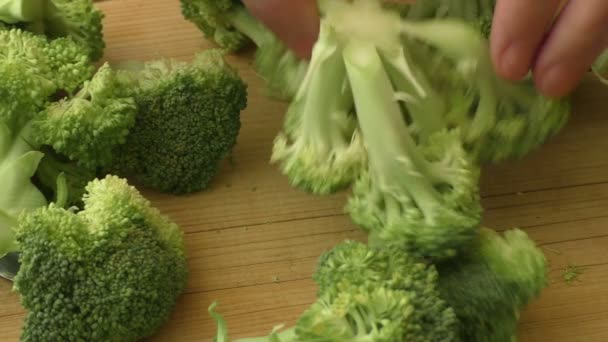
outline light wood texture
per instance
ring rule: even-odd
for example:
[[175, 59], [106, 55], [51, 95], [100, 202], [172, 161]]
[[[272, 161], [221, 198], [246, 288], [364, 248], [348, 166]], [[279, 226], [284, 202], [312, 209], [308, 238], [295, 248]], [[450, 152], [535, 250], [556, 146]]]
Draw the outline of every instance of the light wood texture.
[[[310, 278], [318, 255], [345, 238], [363, 239], [363, 235], [342, 212], [346, 193], [321, 198], [305, 194], [289, 187], [285, 178], [268, 161], [273, 139], [281, 125], [286, 105], [266, 97], [262, 84], [250, 67], [250, 59], [245, 56], [229, 57], [250, 86], [249, 108], [243, 113], [243, 127], [232, 165], [227, 165], [210, 190], [196, 195], [180, 197], [147, 193], [155, 205], [181, 225], [186, 233], [191, 275], [187, 292], [180, 300], [171, 319], [151, 341], [210, 341], [215, 329], [206, 309], [215, 299], [220, 303], [218, 310], [226, 317], [232, 337], [264, 335], [277, 323], [291, 324], [315, 297], [315, 287]], [[523, 160], [490, 167], [484, 172], [483, 189], [486, 225], [501, 230], [517, 226], [523, 228], [542, 245], [551, 263], [552, 285], [523, 314], [520, 327], [521, 342], [608, 342], [608, 160], [608, 91], [588, 77], [574, 96], [574, 114], [567, 128], [555, 139]], [[211, 47], [193, 25], [182, 19], [177, 0], [110, 0], [97, 3], [105, 11], [106, 59], [111, 62], [166, 57], [189, 59], [198, 51]], [[7, 282], [0, 282], [0, 340], [7, 342], [18, 340], [24, 312]], [[586, 268], [578, 282], [566, 285], [561, 275], [570, 263]]]

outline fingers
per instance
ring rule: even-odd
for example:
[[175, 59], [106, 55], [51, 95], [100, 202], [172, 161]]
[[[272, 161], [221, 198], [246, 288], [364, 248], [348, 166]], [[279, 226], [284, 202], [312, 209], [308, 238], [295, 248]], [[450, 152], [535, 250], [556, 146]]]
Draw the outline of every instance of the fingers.
[[534, 67], [535, 81], [539, 89], [548, 96], [559, 97], [566, 95], [575, 87], [594, 61], [608, 45], [608, 0], [571, 0], [560, 14], [539, 55]]
[[[490, 36], [492, 60], [499, 75], [506, 79], [513, 80], [518, 80], [522, 78], [529, 72], [547, 30], [550, 26], [560, 4], [560, 0], [497, 0], [492, 32]], [[586, 2], [590, 0], [582, 0]]]
[[252, 14], [258, 18], [269, 28], [293, 51], [301, 58], [309, 58], [314, 44], [318, 36], [319, 26], [320, 21], [317, 6], [315, 0], [243, 0], [243, 2]]

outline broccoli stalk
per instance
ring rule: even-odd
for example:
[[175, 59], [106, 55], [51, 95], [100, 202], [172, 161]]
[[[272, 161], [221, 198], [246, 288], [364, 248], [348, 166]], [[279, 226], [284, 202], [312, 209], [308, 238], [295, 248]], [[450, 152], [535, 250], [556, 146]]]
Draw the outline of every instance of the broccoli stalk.
[[[352, 115], [353, 99], [345, 77], [346, 72], [338, 42], [331, 30], [323, 30], [323, 34], [320, 38], [315, 47], [308, 72], [288, 111], [284, 129], [276, 138], [271, 161], [280, 163], [282, 171], [289, 179], [292, 185], [312, 193], [324, 195], [345, 188], [356, 178], [364, 161], [365, 153], [356, 129], [356, 118]], [[325, 89], [339, 89], [335, 93]]]

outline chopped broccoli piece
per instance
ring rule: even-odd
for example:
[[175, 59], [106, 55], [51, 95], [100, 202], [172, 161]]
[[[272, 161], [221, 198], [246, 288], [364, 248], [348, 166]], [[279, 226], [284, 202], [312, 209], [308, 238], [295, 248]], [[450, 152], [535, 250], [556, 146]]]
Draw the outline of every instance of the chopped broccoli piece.
[[259, 75], [266, 83], [270, 95], [283, 99], [291, 99], [297, 91], [306, 73], [307, 61], [300, 59], [281, 42], [276, 35], [250, 14], [240, 0], [181, 0], [182, 12], [184, 17], [195, 24], [207, 38], [213, 40], [221, 47], [232, 52], [240, 50], [247, 46], [252, 45], [257, 47], [254, 64]]
[[247, 107], [247, 86], [236, 71], [223, 58], [223, 53], [218, 50], [209, 50], [198, 55], [191, 64], [174, 60], [160, 60], [147, 63], [138, 71], [130, 71], [130, 82], [135, 90], [134, 97], [137, 108], [135, 124], [130, 130], [125, 144], [118, 146], [115, 163], [110, 168], [117, 174], [131, 177], [146, 186], [160, 191], [181, 194], [199, 191], [207, 188], [219, 169], [220, 163], [230, 155], [237, 141], [241, 126], [240, 113]]
[[28, 310], [22, 336], [22, 341], [53, 341], [57, 340], [84, 341], [125, 341], [136, 340], [153, 334], [168, 318], [178, 297], [185, 288], [188, 273], [186, 263], [182, 234], [178, 226], [165, 217], [124, 180], [112, 175], [102, 179], [93, 181], [86, 186], [87, 193], [84, 198], [85, 209], [77, 213], [51, 205], [36, 210], [21, 217], [16, 232], [16, 239], [21, 251], [21, 267], [15, 278], [15, 289], [20, 293], [23, 306]]
[[[433, 266], [419, 262], [398, 248], [375, 250], [359, 242], [345, 241], [322, 255], [314, 278], [319, 286], [319, 290], [316, 301], [300, 315], [295, 326], [283, 330], [278, 325], [267, 338], [246, 338], [236, 342], [272, 341], [283, 342], [328, 341], [368, 341], [372, 342], [391, 341], [455, 341], [458, 323], [454, 312], [442, 298], [438, 286], [438, 273]], [[215, 303], [209, 309], [218, 326], [215, 342], [229, 342], [226, 323], [222, 317], [214, 311]]]
[[592, 68], [594, 72], [598, 77], [601, 81], [608, 85], [608, 49], [606, 49], [598, 58], [594, 63]]
[[115, 147], [125, 143], [130, 130], [135, 123], [137, 108], [134, 100], [130, 95], [130, 91], [119, 81], [119, 77], [106, 62], [90, 81], [86, 81], [80, 90], [74, 96], [51, 104], [33, 119], [33, 137], [37, 144], [50, 146], [57, 152], [62, 154], [82, 167], [93, 171], [98, 167], [106, 167], [112, 164]]
[[547, 276], [547, 264], [543, 253], [528, 236], [524, 231], [517, 229], [508, 230], [502, 235], [483, 227], [479, 236], [462, 256], [436, 264], [439, 275], [439, 286], [443, 296], [454, 310], [460, 322], [460, 337], [462, 341], [512, 342], [516, 335], [520, 311], [541, 293], [548, 283]]
[[105, 46], [103, 34], [103, 13], [94, 6], [93, 0], [4, 0], [5, 4], [0, 4], [0, 20], [20, 28], [55, 39], [69, 37], [87, 49], [90, 60], [97, 61], [102, 57]]

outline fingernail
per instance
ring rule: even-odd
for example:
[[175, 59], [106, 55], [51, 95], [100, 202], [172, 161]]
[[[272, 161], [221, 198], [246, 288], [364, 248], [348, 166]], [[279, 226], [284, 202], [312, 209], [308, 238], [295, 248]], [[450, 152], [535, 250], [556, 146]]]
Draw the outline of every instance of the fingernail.
[[530, 66], [528, 54], [525, 48], [519, 42], [513, 42], [506, 47], [500, 57], [499, 67], [499, 71], [502, 77], [512, 80], [518, 80], [524, 77], [528, 73]]

